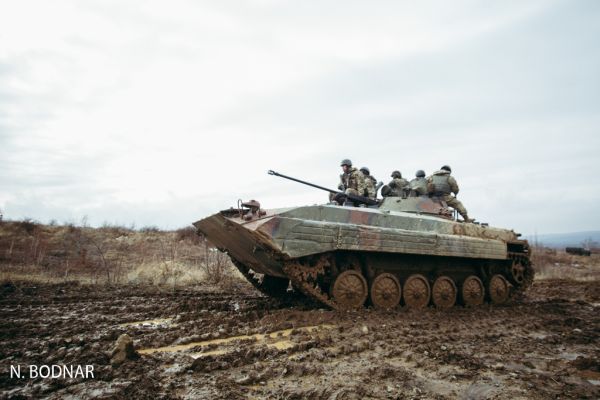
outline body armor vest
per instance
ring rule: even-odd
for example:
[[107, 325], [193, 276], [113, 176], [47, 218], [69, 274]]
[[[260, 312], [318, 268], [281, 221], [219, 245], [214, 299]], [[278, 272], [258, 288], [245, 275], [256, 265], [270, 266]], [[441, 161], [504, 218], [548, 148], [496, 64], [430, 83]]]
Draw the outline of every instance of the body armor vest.
[[427, 180], [424, 178], [416, 178], [410, 181], [410, 188], [414, 191], [419, 195], [422, 195], [427, 194]]
[[408, 181], [402, 178], [395, 178], [390, 182], [389, 186], [397, 190], [399, 190], [403, 188], [408, 185]]
[[434, 194], [441, 194], [448, 195], [452, 192], [448, 182], [449, 174], [443, 174], [441, 175], [433, 175], [431, 178], [431, 182], [433, 186], [433, 190]]

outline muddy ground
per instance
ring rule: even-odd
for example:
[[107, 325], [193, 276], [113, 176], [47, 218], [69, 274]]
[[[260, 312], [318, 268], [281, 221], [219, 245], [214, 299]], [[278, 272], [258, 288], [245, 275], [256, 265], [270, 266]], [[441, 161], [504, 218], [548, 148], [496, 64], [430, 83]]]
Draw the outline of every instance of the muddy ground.
[[[72, 284], [42, 285], [37, 284], [5, 285], [0, 288], [0, 389], [2, 398], [216, 398], [355, 399], [370, 398], [431, 399], [460, 398], [537, 399], [560, 398], [600, 398], [600, 280], [587, 282], [538, 280], [525, 296], [504, 306], [484, 306], [473, 309], [458, 307], [446, 312], [437, 310], [380, 312], [368, 309], [358, 312], [332, 312], [307, 303], [284, 303], [263, 297], [242, 284], [227, 290], [205, 287], [170, 290], [151, 287], [124, 287], [80, 286]], [[94, 378], [47, 379], [10, 376], [10, 366], [49, 365], [94, 365]], [[134, 356], [119, 365], [111, 365], [111, 351], [117, 338], [126, 332], [132, 338], [139, 357]]]

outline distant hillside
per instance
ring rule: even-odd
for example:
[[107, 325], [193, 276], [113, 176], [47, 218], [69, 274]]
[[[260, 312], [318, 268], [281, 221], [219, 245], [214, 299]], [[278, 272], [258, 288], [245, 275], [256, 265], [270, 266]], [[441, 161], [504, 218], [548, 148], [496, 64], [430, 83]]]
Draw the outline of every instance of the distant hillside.
[[600, 231], [585, 231], [583, 232], [578, 232], [555, 234], [549, 234], [527, 235], [526, 237], [530, 242], [531, 244], [538, 243], [545, 246], [557, 248], [571, 246], [578, 247], [582, 247], [584, 242], [596, 247], [600, 247]]

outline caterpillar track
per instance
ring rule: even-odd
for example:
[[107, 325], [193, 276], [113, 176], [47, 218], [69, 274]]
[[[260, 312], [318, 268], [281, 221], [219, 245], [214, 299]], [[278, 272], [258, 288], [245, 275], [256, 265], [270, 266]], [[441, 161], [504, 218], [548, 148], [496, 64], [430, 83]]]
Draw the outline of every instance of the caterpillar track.
[[[357, 262], [349, 269], [339, 271], [333, 265], [333, 261], [340, 258], [334, 254], [326, 254], [318, 257], [316, 262], [312, 263], [307, 259], [287, 263], [283, 268], [295, 288], [311, 299], [333, 309], [339, 310], [354, 309], [367, 305], [381, 309], [392, 309], [402, 306], [419, 309], [430, 305], [444, 309], [458, 305], [467, 306], [477, 306], [485, 303], [500, 304], [504, 303], [530, 286], [533, 280], [534, 272], [530, 263], [524, 264], [522, 259], [514, 260], [509, 268], [475, 269], [466, 276], [464, 272], [457, 274], [435, 275], [433, 267], [431, 273], [409, 274], [398, 271], [392, 272], [378, 271], [374, 272]], [[513, 272], [517, 272], [516, 279]]]

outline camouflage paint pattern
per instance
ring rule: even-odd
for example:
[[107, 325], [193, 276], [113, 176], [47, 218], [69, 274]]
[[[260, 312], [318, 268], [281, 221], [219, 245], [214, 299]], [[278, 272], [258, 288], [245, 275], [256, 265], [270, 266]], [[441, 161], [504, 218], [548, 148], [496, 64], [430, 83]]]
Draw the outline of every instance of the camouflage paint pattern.
[[339, 250], [425, 255], [499, 260], [508, 260], [507, 243], [519, 240], [513, 231], [474, 224], [461, 223], [435, 215], [440, 211], [427, 196], [412, 198], [385, 198], [380, 208], [349, 207], [330, 205], [318, 205], [281, 209], [265, 210], [266, 214], [248, 221], [238, 216], [230, 209], [198, 221], [194, 225], [219, 249], [226, 250], [232, 257], [256, 271], [270, 275], [284, 277], [282, 266], [283, 261], [309, 255]]

